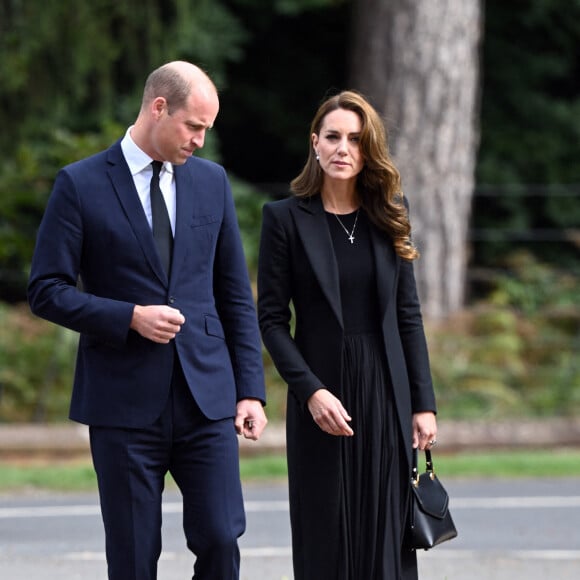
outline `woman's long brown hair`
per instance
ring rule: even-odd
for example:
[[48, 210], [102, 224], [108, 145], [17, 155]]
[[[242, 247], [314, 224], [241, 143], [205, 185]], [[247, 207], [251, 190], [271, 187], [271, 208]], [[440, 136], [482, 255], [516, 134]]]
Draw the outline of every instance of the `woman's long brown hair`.
[[301, 172], [290, 184], [291, 191], [298, 197], [309, 197], [320, 193], [323, 181], [323, 173], [317, 160], [310, 139], [312, 134], [319, 135], [324, 118], [331, 112], [338, 109], [354, 111], [361, 119], [360, 149], [364, 159], [364, 166], [357, 178], [357, 191], [363, 208], [373, 223], [392, 238], [396, 253], [403, 259], [414, 260], [420, 256], [410, 237], [411, 229], [407, 209], [404, 204], [400, 176], [389, 155], [386, 132], [384, 125], [377, 112], [362, 95], [354, 91], [344, 91], [323, 102], [312, 121], [309, 139], [309, 152], [307, 161]]

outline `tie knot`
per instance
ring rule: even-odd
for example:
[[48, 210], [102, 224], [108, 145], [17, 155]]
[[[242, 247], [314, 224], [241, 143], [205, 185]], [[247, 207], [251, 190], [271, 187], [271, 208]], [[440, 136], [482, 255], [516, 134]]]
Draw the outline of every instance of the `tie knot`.
[[160, 174], [161, 169], [163, 165], [164, 164], [160, 161], [153, 160], [151, 164], [153, 169], [153, 176], [158, 178]]

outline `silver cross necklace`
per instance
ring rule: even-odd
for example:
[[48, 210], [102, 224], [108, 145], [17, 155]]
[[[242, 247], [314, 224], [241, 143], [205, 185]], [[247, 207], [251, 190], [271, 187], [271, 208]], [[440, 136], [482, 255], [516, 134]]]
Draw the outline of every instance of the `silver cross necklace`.
[[351, 244], [353, 244], [355, 240], [354, 234], [357, 224], [359, 214], [360, 210], [360, 206], [357, 210], [353, 227], [351, 232], [348, 230], [340, 219], [337, 214], [332, 214], [335, 216], [342, 228], [345, 232], [346, 233]]

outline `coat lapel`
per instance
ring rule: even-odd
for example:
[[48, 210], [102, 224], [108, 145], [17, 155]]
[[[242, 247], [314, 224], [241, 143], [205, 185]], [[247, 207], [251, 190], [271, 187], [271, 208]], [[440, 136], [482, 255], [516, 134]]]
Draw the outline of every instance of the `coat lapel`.
[[111, 147], [108, 157], [109, 167], [109, 175], [114, 189], [133, 231], [143, 250], [145, 256], [158, 278], [167, 286], [168, 279], [162, 265], [156, 249], [154, 239], [131, 175], [121, 150], [120, 141]]
[[298, 206], [294, 208], [295, 221], [299, 235], [318, 281], [341, 326], [343, 326], [338, 267], [334, 253], [332, 241], [320, 195], [298, 201]]

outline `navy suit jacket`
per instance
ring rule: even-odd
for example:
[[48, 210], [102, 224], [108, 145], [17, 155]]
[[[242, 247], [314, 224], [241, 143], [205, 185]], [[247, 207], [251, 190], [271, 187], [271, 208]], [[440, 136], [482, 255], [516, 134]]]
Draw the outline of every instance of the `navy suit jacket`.
[[[191, 392], [205, 416], [212, 420], [234, 416], [236, 402], [247, 397], [265, 401], [261, 348], [254, 303], [228, 179], [222, 166], [196, 157], [175, 168], [176, 200], [176, 222], [172, 268], [169, 279], [163, 269], [148, 222], [118, 141], [110, 149], [65, 167], [58, 173], [38, 234], [29, 283], [29, 300], [33, 313], [80, 333], [77, 362], [70, 412], [71, 419], [91, 425], [130, 427], [147, 426], [159, 416], [167, 400], [174, 363], [174, 356], [178, 356]], [[167, 304], [180, 310], [186, 319], [179, 334], [168, 346], [151, 342], [129, 328], [135, 303], [141, 305]]]

